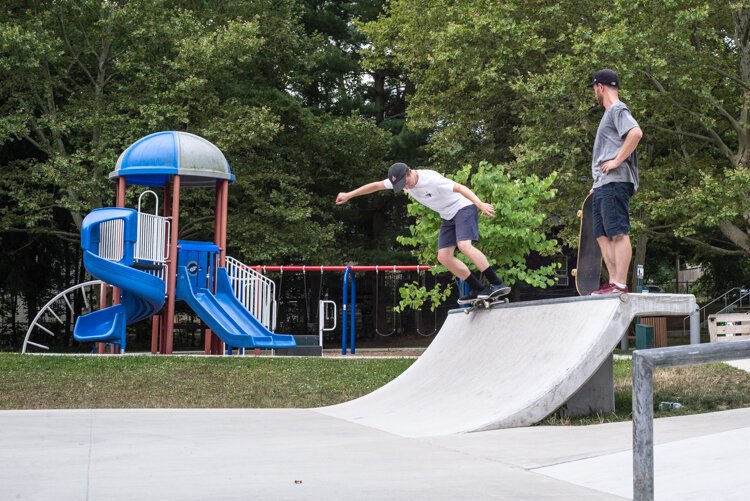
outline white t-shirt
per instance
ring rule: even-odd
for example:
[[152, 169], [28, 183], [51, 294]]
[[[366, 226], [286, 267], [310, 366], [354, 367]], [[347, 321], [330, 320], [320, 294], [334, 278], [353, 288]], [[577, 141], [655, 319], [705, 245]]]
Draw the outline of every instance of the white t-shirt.
[[[411, 189], [403, 189], [406, 193], [419, 202], [440, 214], [441, 218], [448, 220], [452, 219], [461, 208], [474, 204], [462, 195], [453, 191], [454, 187], [456, 183], [433, 170], [416, 170], [418, 177], [417, 185]], [[393, 184], [389, 179], [385, 179], [384, 184], [387, 189], [393, 189]]]

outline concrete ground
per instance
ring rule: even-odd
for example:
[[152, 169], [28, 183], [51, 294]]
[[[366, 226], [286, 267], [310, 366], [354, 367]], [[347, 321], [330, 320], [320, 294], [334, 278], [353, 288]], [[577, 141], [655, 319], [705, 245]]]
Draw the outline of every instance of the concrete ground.
[[[249, 409], [225, 410], [149, 410], [78, 410], [0, 411], [0, 499], [73, 500], [157, 499], [162, 500], [246, 499], [273, 500], [361, 499], [424, 500], [487, 499], [529, 500], [550, 499], [589, 500], [628, 499], [632, 494], [631, 422], [578, 427], [530, 427], [422, 438], [405, 438], [308, 410], [271, 410]], [[709, 414], [658, 419], [655, 424], [656, 499], [747, 499], [750, 483], [750, 408]]]

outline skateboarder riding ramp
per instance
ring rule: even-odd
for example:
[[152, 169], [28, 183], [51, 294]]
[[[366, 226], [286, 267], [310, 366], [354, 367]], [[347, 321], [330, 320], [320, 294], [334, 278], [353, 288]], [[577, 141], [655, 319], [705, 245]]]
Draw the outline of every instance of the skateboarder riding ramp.
[[562, 405], [591, 378], [608, 358], [635, 316], [666, 315], [689, 315], [697, 308], [693, 295], [651, 294], [614, 294], [495, 305], [492, 309], [465, 315], [458, 310], [450, 313], [438, 335], [422, 356], [398, 378], [370, 394], [343, 404], [317, 409], [321, 413], [407, 437], [417, 437], [525, 426], [538, 422]]

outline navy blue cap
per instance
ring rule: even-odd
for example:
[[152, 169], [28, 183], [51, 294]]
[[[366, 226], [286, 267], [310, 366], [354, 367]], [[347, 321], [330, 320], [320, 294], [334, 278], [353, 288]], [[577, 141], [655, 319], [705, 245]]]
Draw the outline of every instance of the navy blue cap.
[[620, 84], [620, 79], [616, 72], [610, 69], [603, 69], [596, 72], [593, 77], [589, 85], [592, 86], [598, 83], [606, 85], [613, 87], [619, 88]]

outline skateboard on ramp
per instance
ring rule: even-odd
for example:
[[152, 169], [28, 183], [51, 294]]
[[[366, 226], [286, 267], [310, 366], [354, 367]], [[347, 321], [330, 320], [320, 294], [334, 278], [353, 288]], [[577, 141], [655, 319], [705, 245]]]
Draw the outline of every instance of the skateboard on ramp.
[[462, 310], [466, 315], [477, 309], [487, 309], [491, 308], [493, 304], [500, 303], [508, 303], [510, 299], [506, 296], [510, 293], [510, 287], [506, 287], [505, 289], [499, 289], [491, 296], [485, 299], [478, 298], [465, 303], [461, 303], [462, 306], [468, 306]]
[[575, 278], [576, 289], [581, 296], [589, 295], [600, 287], [600, 281], [602, 258], [599, 246], [594, 236], [592, 217], [593, 193], [590, 193], [584, 200], [581, 208], [578, 212], [580, 223], [577, 264], [576, 268], [572, 270], [572, 274]]

